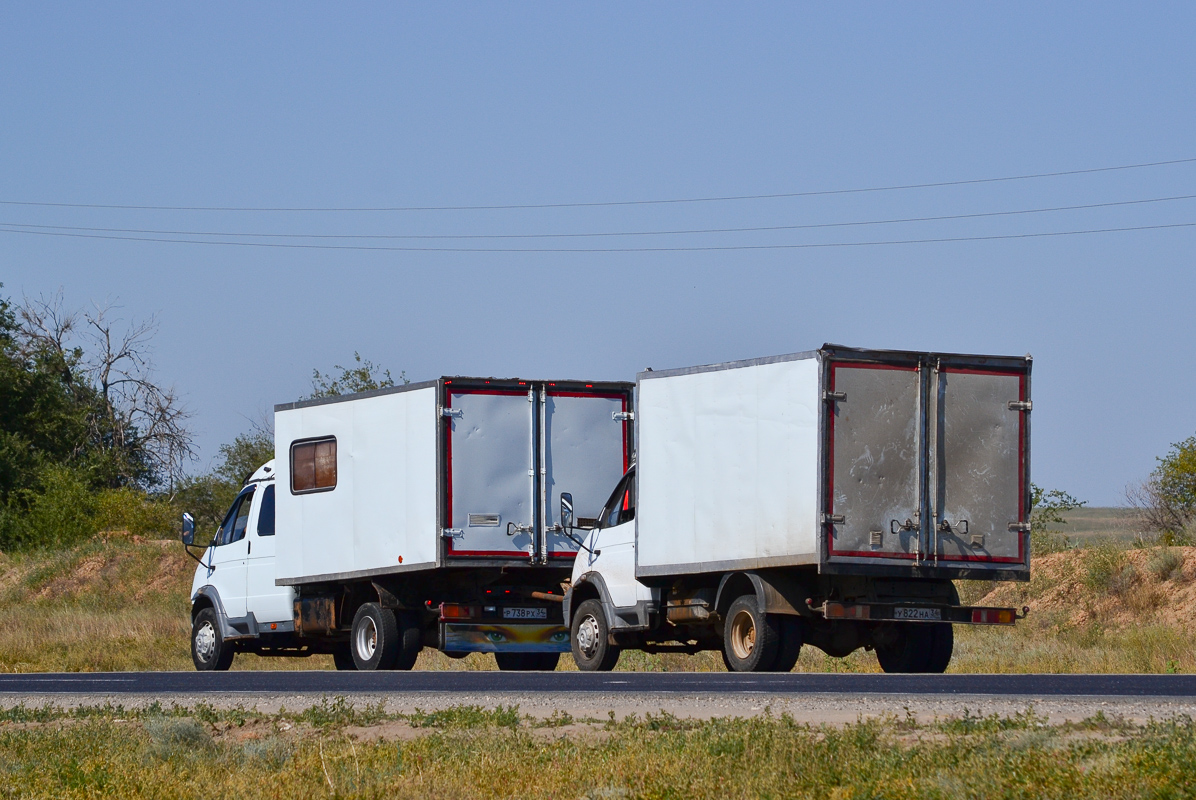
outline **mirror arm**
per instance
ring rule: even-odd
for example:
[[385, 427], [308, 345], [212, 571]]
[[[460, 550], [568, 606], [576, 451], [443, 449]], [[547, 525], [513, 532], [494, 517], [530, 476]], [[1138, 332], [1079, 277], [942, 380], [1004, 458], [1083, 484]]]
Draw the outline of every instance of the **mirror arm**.
[[600, 555], [601, 551], [600, 549], [594, 550], [585, 545], [582, 540], [577, 537], [572, 531], [572, 529], [561, 528], [564, 535], [580, 547], [596, 557]]
[[[191, 552], [190, 547], [195, 546], [184, 544], [184, 549], [188, 556], [195, 560], [202, 566], [214, 572], [215, 568], [211, 563], [205, 564], [200, 557]], [[207, 549], [212, 545], [209, 545], [203, 549]]]

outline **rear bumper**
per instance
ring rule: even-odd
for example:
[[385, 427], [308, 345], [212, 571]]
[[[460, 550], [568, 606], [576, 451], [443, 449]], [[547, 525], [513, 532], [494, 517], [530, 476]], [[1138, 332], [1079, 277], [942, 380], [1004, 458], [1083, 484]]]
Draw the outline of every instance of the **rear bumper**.
[[570, 648], [568, 629], [558, 623], [523, 623], [505, 622], [483, 623], [457, 623], [441, 622], [441, 650], [448, 652], [568, 652]]
[[820, 613], [827, 621], [846, 620], [892, 622], [916, 622], [933, 623], [946, 622], [956, 624], [989, 625], [1000, 625], [1011, 626], [1028, 614], [1029, 608], [1025, 607], [1019, 610], [1011, 608], [959, 606], [919, 602], [901, 603], [846, 603], [834, 601], [828, 601], [811, 609], [816, 613]]

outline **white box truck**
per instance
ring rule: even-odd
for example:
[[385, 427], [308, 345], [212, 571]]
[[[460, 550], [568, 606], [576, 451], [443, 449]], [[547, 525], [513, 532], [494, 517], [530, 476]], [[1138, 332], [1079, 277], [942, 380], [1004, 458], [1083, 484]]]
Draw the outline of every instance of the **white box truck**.
[[[202, 556], [192, 584], [192, 653], [197, 670], [228, 669], [237, 651], [290, 657], [330, 652], [338, 669], [409, 669], [425, 645], [455, 656], [492, 651], [503, 669], [552, 669], [569, 646], [562, 615], [563, 597], [578, 546], [557, 515], [559, 485], [569, 485], [578, 514], [595, 517], [611, 487], [630, 463], [632, 383], [446, 377], [436, 380], [358, 394], [275, 406], [275, 459], [250, 476]], [[195, 545], [194, 520], [184, 515], [184, 545]]]
[[1021, 615], [1009, 608], [962, 607], [952, 579], [1029, 580], [1029, 524], [1030, 358], [865, 350], [827, 345], [817, 351], [685, 369], [641, 372], [637, 379], [634, 464], [621, 479], [591, 529], [569, 515], [574, 499], [564, 483], [561, 515], [585, 539], [575, 564], [564, 611], [574, 658], [582, 670], [611, 669], [623, 648], [689, 652], [719, 648], [729, 669], [739, 671], [789, 671], [806, 643], [839, 658], [861, 647], [875, 650], [885, 672], [943, 672], [954, 649], [952, 624], [1013, 624]]

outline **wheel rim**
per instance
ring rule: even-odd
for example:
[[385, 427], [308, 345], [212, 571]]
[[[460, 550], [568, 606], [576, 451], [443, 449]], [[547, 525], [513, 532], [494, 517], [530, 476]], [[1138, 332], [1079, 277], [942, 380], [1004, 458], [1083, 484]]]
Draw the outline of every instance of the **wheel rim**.
[[205, 621], [196, 632], [194, 642], [197, 655], [201, 661], [207, 662], [211, 660], [214, 653], [216, 642], [215, 631], [213, 626], [210, 622]]
[[357, 631], [356, 640], [356, 648], [359, 658], [363, 661], [369, 661], [373, 656], [377, 647], [377, 629], [374, 620], [367, 616], [363, 620]]
[[734, 617], [731, 624], [731, 644], [734, 655], [741, 660], [747, 660], [753, 652], [756, 640], [756, 627], [751, 613], [745, 610], [741, 610]]
[[593, 615], [587, 615], [580, 623], [577, 634], [577, 641], [579, 649], [587, 659], [594, 657], [598, 648], [600, 631], [598, 622]]

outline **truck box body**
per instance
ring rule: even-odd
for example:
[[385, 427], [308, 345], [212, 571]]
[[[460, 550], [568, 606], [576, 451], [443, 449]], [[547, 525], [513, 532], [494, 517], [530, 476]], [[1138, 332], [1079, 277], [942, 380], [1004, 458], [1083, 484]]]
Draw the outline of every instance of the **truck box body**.
[[814, 564], [821, 573], [1028, 580], [1030, 358], [863, 350], [827, 345], [818, 351], [680, 370], [639, 373], [637, 384], [636, 578], [659, 583], [670, 576]]
[[577, 547], [559, 531], [559, 513], [550, 501], [558, 484], [570, 488], [579, 516], [595, 516], [630, 459], [632, 384], [449, 377], [359, 394], [275, 406], [277, 506], [277, 584], [286, 585], [325, 583], [451, 567], [569, 565]]

